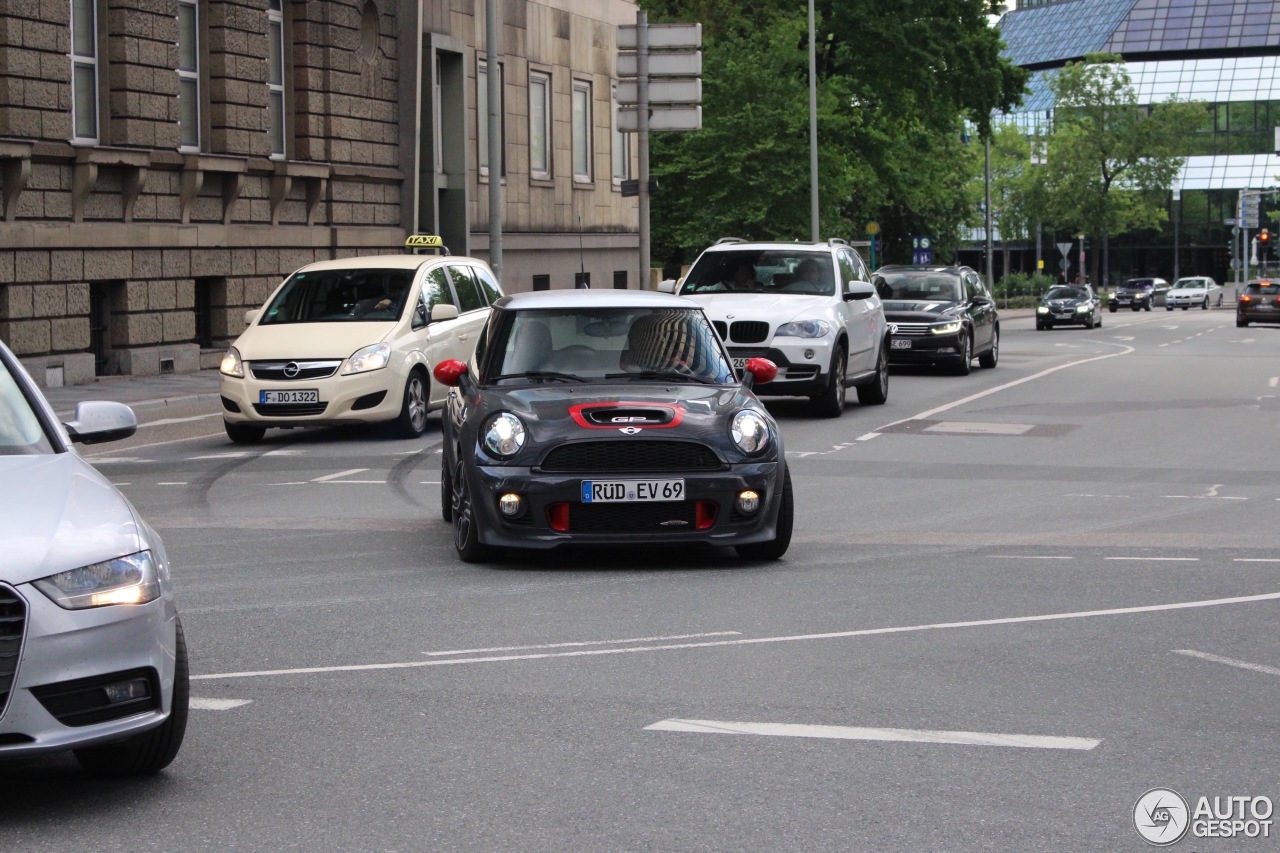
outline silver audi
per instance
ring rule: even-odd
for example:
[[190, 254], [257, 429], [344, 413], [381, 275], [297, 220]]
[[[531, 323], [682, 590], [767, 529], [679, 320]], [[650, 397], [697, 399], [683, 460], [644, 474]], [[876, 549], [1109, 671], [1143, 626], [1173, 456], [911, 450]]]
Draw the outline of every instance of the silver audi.
[[72, 443], [96, 443], [129, 437], [138, 428], [131, 408], [114, 402], [81, 402], [74, 419], [62, 425], [7, 346], [0, 342], [0, 568], [0, 759], [71, 749], [84, 768], [101, 775], [149, 774], [166, 767], [178, 753], [185, 733], [189, 695], [186, 647], [175, 606], [167, 558], [160, 538], [116, 488], [78, 455]]

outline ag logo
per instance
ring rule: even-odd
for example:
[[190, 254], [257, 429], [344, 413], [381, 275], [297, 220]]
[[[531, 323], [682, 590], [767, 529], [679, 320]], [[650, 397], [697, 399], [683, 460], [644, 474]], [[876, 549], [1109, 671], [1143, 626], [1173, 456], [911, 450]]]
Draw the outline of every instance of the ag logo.
[[1155, 788], [1143, 793], [1134, 806], [1133, 819], [1135, 828], [1144, 841], [1155, 846], [1168, 846], [1177, 842], [1188, 832], [1190, 815], [1187, 803], [1183, 797], [1171, 789]]
[[635, 435], [643, 431], [642, 429], [637, 427], [631, 426], [620, 428], [621, 432], [627, 435]]

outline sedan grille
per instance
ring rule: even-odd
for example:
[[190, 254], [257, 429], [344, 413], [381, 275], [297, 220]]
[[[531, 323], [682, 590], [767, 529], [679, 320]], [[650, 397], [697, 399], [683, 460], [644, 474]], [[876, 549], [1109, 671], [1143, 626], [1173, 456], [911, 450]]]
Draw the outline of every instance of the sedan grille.
[[730, 337], [734, 342], [743, 343], [758, 343], [767, 341], [769, 337], [769, 323], [760, 321], [736, 321], [730, 327]]
[[279, 381], [313, 380], [332, 376], [341, 364], [342, 360], [324, 360], [320, 361], [250, 361], [250, 369], [255, 379]]
[[578, 442], [562, 445], [552, 450], [542, 462], [541, 469], [548, 472], [626, 473], [631, 472], [674, 472], [696, 470], [719, 470], [724, 466], [711, 449], [701, 444], [679, 441], [616, 441]]
[[20, 657], [26, 621], [26, 604], [12, 589], [0, 585], [0, 717], [3, 717], [13, 685]]
[[322, 414], [327, 409], [327, 403], [322, 402], [317, 404], [308, 403], [298, 404], [254, 404], [253, 408], [260, 416], [279, 417], [309, 416]]
[[695, 502], [691, 501], [671, 502], [617, 503], [570, 503], [569, 531], [576, 533], [632, 534], [637, 533], [665, 534], [695, 531]]
[[926, 323], [899, 323], [892, 323], [895, 328], [894, 333], [899, 336], [910, 337], [922, 336], [929, 333], [930, 324]]

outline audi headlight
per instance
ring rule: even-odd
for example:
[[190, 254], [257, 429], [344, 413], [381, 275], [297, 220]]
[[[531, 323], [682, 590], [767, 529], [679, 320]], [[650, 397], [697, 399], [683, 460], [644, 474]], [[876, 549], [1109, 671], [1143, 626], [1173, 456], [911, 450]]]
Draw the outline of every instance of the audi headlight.
[[526, 430], [522, 421], [516, 416], [510, 413], [503, 412], [494, 417], [490, 422], [484, 436], [484, 446], [490, 452], [499, 457], [511, 457], [520, 451], [526, 442]]
[[1083, 304], [1077, 306], [1075, 310], [1078, 313], [1084, 313], [1090, 310], [1092, 306], [1089, 304]]
[[769, 444], [769, 428], [767, 422], [758, 412], [751, 410], [742, 410], [734, 417], [731, 428], [731, 436], [736, 446], [744, 453], [751, 455], [761, 453]]
[[34, 582], [34, 586], [60, 607], [70, 610], [75, 610], [113, 605], [145, 604], [159, 597], [160, 589], [155, 562], [150, 551], [142, 551], [134, 554], [59, 573]]
[[389, 364], [391, 353], [391, 346], [386, 343], [381, 343], [362, 348], [346, 359], [341, 370], [341, 375], [351, 375], [385, 368]]
[[805, 338], [818, 338], [826, 336], [831, 330], [830, 324], [824, 321], [816, 320], [810, 320], [785, 323], [777, 328], [775, 335]]
[[932, 334], [951, 334], [959, 331], [962, 325], [961, 321], [954, 321], [935, 325], [931, 327]]
[[1042, 305], [1037, 307], [1037, 313], [1044, 314], [1049, 313], [1049, 307]]
[[244, 378], [244, 367], [239, 351], [234, 347], [230, 347], [221, 362], [220, 371], [223, 375], [239, 378]]

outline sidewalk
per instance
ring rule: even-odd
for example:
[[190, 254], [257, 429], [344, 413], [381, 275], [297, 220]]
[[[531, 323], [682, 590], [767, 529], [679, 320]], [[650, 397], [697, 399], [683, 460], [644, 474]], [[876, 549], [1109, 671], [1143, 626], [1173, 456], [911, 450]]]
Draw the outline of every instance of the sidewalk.
[[159, 408], [181, 402], [214, 401], [218, 400], [219, 371], [214, 369], [194, 373], [144, 377], [122, 376], [99, 377], [91, 384], [45, 389], [44, 395], [59, 416], [72, 414], [79, 402], [91, 400], [107, 400], [125, 403], [137, 409]]

